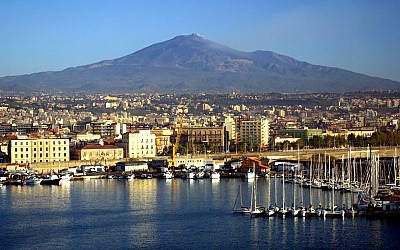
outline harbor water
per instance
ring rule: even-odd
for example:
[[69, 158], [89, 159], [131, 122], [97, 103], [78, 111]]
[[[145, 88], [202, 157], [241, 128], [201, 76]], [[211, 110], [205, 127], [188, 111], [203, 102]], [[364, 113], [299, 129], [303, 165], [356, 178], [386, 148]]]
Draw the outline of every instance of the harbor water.
[[[240, 187], [243, 203], [249, 206], [253, 181], [257, 182], [257, 203], [267, 206], [271, 203], [282, 204], [282, 179], [259, 179], [251, 181], [243, 179], [223, 179], [218, 180], [148, 179], [120, 180], [96, 179], [72, 182], [61, 186], [0, 186], [0, 199], [1, 213], [0, 230], [1, 234], [0, 249], [169, 249], [278, 249], [322, 249], [397, 249], [400, 243], [400, 221], [383, 219], [368, 219], [364, 217], [328, 218], [281, 218], [275, 217], [251, 218], [247, 215], [233, 214], [233, 207], [237, 199]], [[292, 205], [294, 196], [296, 204], [303, 201], [305, 206], [311, 203], [327, 207], [337, 203], [339, 207], [350, 205], [353, 199], [351, 193], [337, 193], [333, 196], [331, 191], [301, 189], [298, 185], [293, 196], [293, 184], [287, 183], [285, 187], [285, 200], [288, 207]]]

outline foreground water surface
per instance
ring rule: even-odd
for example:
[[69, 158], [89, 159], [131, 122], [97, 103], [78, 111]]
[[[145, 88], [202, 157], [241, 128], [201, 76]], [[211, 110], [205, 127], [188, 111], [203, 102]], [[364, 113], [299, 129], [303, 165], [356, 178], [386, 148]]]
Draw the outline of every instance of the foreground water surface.
[[[339, 219], [327, 218], [253, 218], [233, 213], [233, 207], [241, 186], [243, 202], [250, 206], [250, 196], [253, 182], [239, 179], [203, 180], [162, 179], [136, 180], [114, 180], [98, 179], [86, 181], [74, 181], [64, 186], [0, 186], [0, 197], [1, 215], [0, 230], [1, 234], [0, 249], [123, 249], [130, 248], [165, 249], [216, 249], [220, 248], [243, 249], [277, 248], [286, 249], [324, 248], [335, 249], [397, 249], [399, 245], [400, 221], [369, 219], [363, 217]], [[278, 179], [258, 179], [257, 184], [259, 203], [266, 205], [273, 203], [282, 204], [282, 182]], [[330, 192], [318, 190], [302, 190], [296, 186], [295, 195], [297, 203], [303, 200], [304, 204], [309, 204], [311, 195], [313, 204], [332, 205], [332, 196]], [[335, 194], [334, 204], [351, 204], [352, 200], [351, 194]], [[293, 186], [288, 183], [285, 187], [285, 199], [289, 206], [293, 201]]]

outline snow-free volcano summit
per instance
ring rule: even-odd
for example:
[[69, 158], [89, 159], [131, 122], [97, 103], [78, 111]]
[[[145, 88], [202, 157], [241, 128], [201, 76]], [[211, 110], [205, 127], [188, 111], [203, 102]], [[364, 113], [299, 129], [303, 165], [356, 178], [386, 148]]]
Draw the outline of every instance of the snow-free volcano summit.
[[70, 68], [60, 71], [44, 72], [27, 75], [2, 77], [0, 81], [0, 86], [3, 91], [18, 91], [29, 92], [33, 91], [96, 92], [108, 92], [121, 93], [125, 92], [192, 93], [225, 93], [234, 91], [248, 93], [277, 92], [343, 92], [373, 90], [400, 90], [400, 82], [365, 75], [337, 68], [315, 65], [269, 51], [263, 51], [245, 52], [233, 49], [209, 40], [197, 34], [181, 35], [169, 40], [152, 45], [126, 56], [112, 60], [106, 60], [88, 65]]

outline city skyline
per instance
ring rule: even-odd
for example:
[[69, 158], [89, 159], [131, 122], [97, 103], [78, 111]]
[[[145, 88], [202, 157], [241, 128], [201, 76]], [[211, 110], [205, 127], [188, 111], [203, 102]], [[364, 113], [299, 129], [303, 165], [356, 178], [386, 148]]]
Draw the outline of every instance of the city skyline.
[[207, 38], [236, 49], [246, 51], [265, 50], [282, 54], [314, 64], [341, 68], [364, 74], [400, 81], [399, 63], [400, 53], [398, 42], [400, 37], [399, 23], [400, 5], [397, 1], [376, 2], [372, 1], [325, 1], [321, 2], [305, 1], [299, 3], [295, 1], [254, 1], [250, 2], [230, 1], [213, 2], [175, 1], [162, 2], [122, 1], [113, 2], [103, 1], [47, 1], [1, 1], [0, 15], [4, 18], [0, 24], [2, 45], [0, 51], [2, 58], [0, 65], [0, 77], [58, 70], [97, 62], [102, 60], [122, 57], [151, 45], [174, 37], [181, 34], [197, 33]]

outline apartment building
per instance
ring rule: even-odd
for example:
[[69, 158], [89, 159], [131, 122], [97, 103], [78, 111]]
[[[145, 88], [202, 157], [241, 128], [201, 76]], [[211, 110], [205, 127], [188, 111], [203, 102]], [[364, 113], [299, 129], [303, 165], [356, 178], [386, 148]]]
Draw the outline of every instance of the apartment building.
[[187, 135], [187, 141], [190, 147], [192, 147], [194, 151], [197, 144], [203, 145], [199, 148], [206, 147], [208, 151], [212, 151], [209, 153], [217, 153], [222, 152], [225, 147], [224, 140], [224, 129], [223, 125], [218, 127], [193, 127], [183, 128], [182, 133], [183, 134]]
[[264, 118], [241, 118], [236, 120], [237, 139], [237, 143], [240, 143], [249, 145], [253, 145], [257, 147], [264, 147], [268, 145], [269, 137], [269, 123], [268, 119]]
[[122, 135], [122, 144], [116, 144], [116, 146], [122, 146], [124, 149], [125, 157], [130, 158], [150, 158], [156, 156], [156, 135], [152, 134], [150, 130], [139, 130], [135, 132], [126, 133]]
[[9, 158], [11, 163], [22, 163], [24, 164], [40, 162], [48, 162], [69, 161], [70, 159], [69, 139], [49, 138], [32, 139], [28, 138], [29, 139], [16, 139], [10, 140], [9, 147]]

